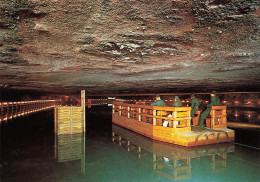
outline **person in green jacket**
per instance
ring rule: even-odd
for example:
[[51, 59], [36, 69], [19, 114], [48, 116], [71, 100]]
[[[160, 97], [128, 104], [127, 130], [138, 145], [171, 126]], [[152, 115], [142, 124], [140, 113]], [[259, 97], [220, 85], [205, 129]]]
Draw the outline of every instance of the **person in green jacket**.
[[172, 107], [181, 107], [182, 105], [182, 104], [178, 96], [175, 96], [174, 100], [174, 104], [173, 102]]
[[199, 110], [200, 103], [198, 99], [196, 98], [194, 94], [192, 94], [191, 97], [191, 117], [194, 117], [196, 111]]
[[211, 100], [210, 104], [208, 104], [206, 109], [201, 113], [200, 118], [199, 125], [202, 127], [204, 127], [204, 121], [207, 117], [209, 114], [211, 110], [211, 107], [214, 106], [219, 106], [220, 104], [220, 100], [217, 96], [216, 98], [216, 91], [212, 91], [211, 96]]
[[156, 101], [150, 104], [152, 106], [165, 106], [165, 104], [163, 100], [162, 101], [160, 95], [157, 94], [155, 98]]

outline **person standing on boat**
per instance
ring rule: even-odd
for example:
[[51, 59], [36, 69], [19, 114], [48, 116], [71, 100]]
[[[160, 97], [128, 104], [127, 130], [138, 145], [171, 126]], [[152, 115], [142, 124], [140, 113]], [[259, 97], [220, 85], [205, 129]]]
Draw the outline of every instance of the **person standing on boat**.
[[155, 98], [156, 101], [150, 104], [152, 106], [165, 106], [165, 102], [162, 100], [161, 99], [160, 95], [157, 94]]
[[204, 121], [207, 117], [209, 114], [211, 110], [211, 107], [214, 106], [220, 106], [220, 100], [216, 95], [216, 91], [212, 91], [211, 95], [210, 93], [211, 97], [211, 101], [210, 104], [208, 104], [206, 109], [201, 113], [200, 118], [199, 125], [202, 127], [204, 127]]
[[194, 117], [196, 111], [200, 109], [199, 108], [200, 103], [198, 99], [196, 98], [194, 94], [192, 94], [191, 97], [191, 117]]
[[182, 104], [178, 96], [175, 96], [174, 99], [174, 104], [173, 102], [172, 107], [181, 107], [182, 105]]

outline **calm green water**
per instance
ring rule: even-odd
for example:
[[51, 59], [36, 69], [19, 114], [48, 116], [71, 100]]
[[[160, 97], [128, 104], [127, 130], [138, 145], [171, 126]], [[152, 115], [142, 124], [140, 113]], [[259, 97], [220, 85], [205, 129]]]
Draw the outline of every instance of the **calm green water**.
[[154, 141], [125, 129], [112, 125], [111, 108], [100, 107], [88, 110], [86, 115], [87, 123], [86, 127], [87, 129], [86, 137], [80, 134], [74, 135], [62, 135], [56, 138], [53, 132], [53, 111], [48, 111], [9, 121], [5, 124], [1, 124], [1, 153], [0, 168], [1, 182], [26, 181], [32, 182], [37, 181], [47, 182], [66, 181], [85, 181], [92, 182], [128, 181], [132, 182], [141, 181], [157, 182], [162, 181], [208, 181], [212, 182], [221, 181], [260, 181], [260, 157], [259, 144], [260, 132], [255, 130], [237, 130], [238, 135], [235, 143], [241, 143], [253, 147], [247, 147], [231, 143], [204, 146], [200, 147], [187, 148]]

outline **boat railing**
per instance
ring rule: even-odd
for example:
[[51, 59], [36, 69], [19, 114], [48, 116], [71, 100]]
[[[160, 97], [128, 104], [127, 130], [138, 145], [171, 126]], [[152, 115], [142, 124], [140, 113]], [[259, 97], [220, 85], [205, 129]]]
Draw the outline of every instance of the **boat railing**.
[[172, 128], [180, 129], [183, 128], [190, 128], [190, 122], [191, 118], [190, 115], [191, 107], [165, 107], [159, 106], [141, 105], [125, 103], [116, 101], [117, 102], [113, 102], [113, 114], [136, 120], [142, 122], [156, 126], [163, 126], [164, 121], [165, 122], [169, 122], [168, 123], [167, 127]]
[[207, 128], [216, 129], [220, 128], [224, 129], [222, 128], [227, 128], [226, 113], [226, 106], [212, 106], [211, 111], [208, 117], [207, 119], [206, 117], [206, 126]]

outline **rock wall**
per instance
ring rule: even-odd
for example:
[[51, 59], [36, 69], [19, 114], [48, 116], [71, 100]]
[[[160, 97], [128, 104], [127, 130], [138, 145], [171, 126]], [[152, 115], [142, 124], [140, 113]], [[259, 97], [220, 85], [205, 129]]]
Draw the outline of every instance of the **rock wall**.
[[258, 85], [260, 78], [259, 73], [260, 41], [259, 37], [260, 21], [259, 1], [253, 0], [118, 0], [2, 0], [0, 12], [1, 17], [0, 22], [0, 65], [1, 87], [7, 88], [59, 90], [73, 91], [84, 88], [92, 92], [131, 91], [135, 92], [167, 91], [177, 87], [181, 90], [183, 88], [194, 88], [198, 87], [206, 89], [221, 87], [231, 87], [239, 85]]

